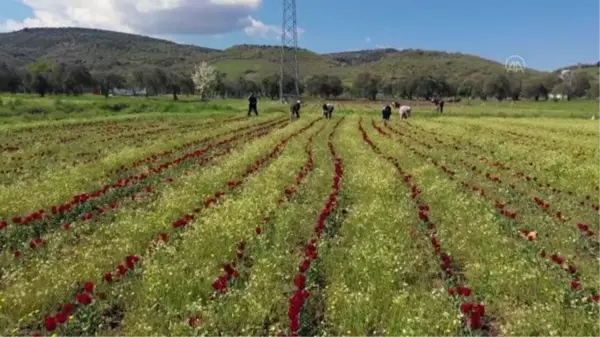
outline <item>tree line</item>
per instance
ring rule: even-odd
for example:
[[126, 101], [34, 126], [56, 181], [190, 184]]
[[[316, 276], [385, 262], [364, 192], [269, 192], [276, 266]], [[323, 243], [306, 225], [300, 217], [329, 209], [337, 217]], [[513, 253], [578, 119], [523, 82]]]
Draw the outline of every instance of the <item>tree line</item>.
[[[127, 73], [107, 71], [94, 71], [89, 69], [82, 63], [53, 63], [46, 61], [40, 61], [23, 68], [17, 68], [5, 63], [0, 63], [0, 92], [23, 93], [36, 93], [43, 97], [48, 94], [78, 95], [87, 92], [96, 91], [108, 97], [114, 88], [129, 88], [133, 90], [140, 89], [147, 96], [170, 94], [176, 101], [181, 94], [190, 95], [198, 94], [203, 99], [214, 97], [244, 97], [252, 93], [272, 99], [279, 99], [280, 76], [276, 74], [267, 75], [257, 80], [251, 80], [241, 76], [237, 78], [228, 78], [226, 74], [206, 63], [199, 64], [188, 73], [175, 71], [155, 66], [147, 66], [134, 69]], [[572, 72], [565, 74], [526, 75], [522, 73], [506, 72], [485, 75], [477, 73], [458, 81], [454, 79], [450, 80], [442, 76], [419, 74], [393, 77], [364, 72], [358, 74], [350, 85], [344, 84], [339, 77], [327, 74], [311, 76], [300, 82], [300, 93], [326, 98], [347, 97], [374, 100], [380, 97], [406, 99], [430, 99], [434, 97], [456, 97], [505, 100], [534, 99], [548, 99], [551, 94], [560, 94], [568, 99], [584, 97], [597, 99], [599, 90], [598, 81], [591, 78], [587, 72]], [[294, 88], [293, 78], [285, 76], [284, 81], [284, 92], [292, 92]]]
[[351, 89], [354, 96], [375, 100], [378, 95], [408, 99], [415, 99], [420, 98], [429, 100], [433, 97], [454, 97], [487, 99], [492, 98], [499, 100], [512, 99], [510, 100], [531, 99], [536, 100], [543, 99], [547, 100], [552, 95], [561, 95], [567, 99], [578, 98], [598, 98], [599, 90], [598, 81], [592, 79], [587, 72], [574, 72], [564, 76], [552, 73], [541, 75], [526, 75], [521, 73], [507, 72], [488, 75], [475, 74], [458, 82], [433, 75], [420, 75], [401, 77], [390, 77], [386, 78], [368, 73], [359, 74], [353, 83]]

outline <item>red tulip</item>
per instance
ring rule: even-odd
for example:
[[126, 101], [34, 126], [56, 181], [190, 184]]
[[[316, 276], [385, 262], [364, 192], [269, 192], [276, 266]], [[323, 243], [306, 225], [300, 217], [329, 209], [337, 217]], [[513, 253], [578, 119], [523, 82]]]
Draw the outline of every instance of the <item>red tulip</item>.
[[75, 307], [72, 303], [68, 303], [63, 306], [62, 311], [63, 313], [70, 314], [74, 312], [75, 308]]
[[95, 286], [93, 282], [89, 281], [85, 283], [84, 282], [83, 288], [86, 292], [91, 293], [94, 291]]
[[80, 304], [87, 305], [91, 303], [92, 299], [91, 295], [90, 295], [87, 293], [78, 293], [76, 296], [77, 300]]
[[298, 289], [301, 290], [305, 288], [305, 283], [306, 279], [304, 275], [302, 274], [297, 274], [295, 278], [295, 284]]
[[117, 267], [118, 271], [120, 275], [124, 275], [126, 274], [128, 270], [127, 267], [124, 266], [126, 265], [120, 264]]
[[578, 280], [572, 280], [571, 283], [571, 288], [574, 290], [576, 290], [580, 288], [581, 284], [582, 283]]
[[68, 319], [68, 314], [64, 312], [60, 312], [56, 317], [56, 321], [61, 324], [65, 323]]
[[51, 331], [52, 331], [56, 330], [57, 326], [57, 319], [53, 316], [50, 316], [46, 317], [44, 322], [46, 330]]
[[472, 303], [468, 302], [466, 302], [461, 305], [461, 312], [466, 313], [470, 312], [471, 311], [473, 307]]
[[261, 234], [263, 231], [261, 227], [257, 226], [255, 230], [257, 234]]

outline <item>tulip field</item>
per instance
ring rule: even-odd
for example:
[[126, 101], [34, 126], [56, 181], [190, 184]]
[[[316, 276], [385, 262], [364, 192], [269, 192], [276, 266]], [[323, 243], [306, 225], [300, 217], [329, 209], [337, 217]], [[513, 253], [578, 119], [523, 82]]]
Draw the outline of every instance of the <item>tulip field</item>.
[[597, 121], [564, 118], [432, 117], [415, 116], [408, 120], [382, 121], [379, 114], [364, 112], [343, 113], [343, 106], [327, 121], [312, 109], [293, 122], [286, 113], [270, 112], [255, 116], [225, 112], [120, 115], [58, 120], [26, 121], [0, 126], [0, 335], [56, 336], [61, 335], [213, 335], [308, 336], [337, 335], [600, 336], [599, 133]]

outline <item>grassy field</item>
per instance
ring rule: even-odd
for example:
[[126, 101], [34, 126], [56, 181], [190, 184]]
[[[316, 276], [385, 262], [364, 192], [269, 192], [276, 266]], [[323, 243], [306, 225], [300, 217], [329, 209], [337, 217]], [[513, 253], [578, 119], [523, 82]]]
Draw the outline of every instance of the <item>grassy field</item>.
[[4, 96], [0, 113], [0, 335], [475, 335], [486, 336], [509, 335], [599, 335], [599, 169], [599, 135], [597, 102], [527, 102], [448, 105], [445, 116], [436, 115], [429, 104], [412, 102], [414, 119], [400, 122], [396, 113], [390, 122], [381, 122], [380, 103], [338, 102], [333, 120], [321, 119], [318, 101], [309, 101], [299, 121], [290, 121], [285, 107], [275, 102], [261, 102], [260, 116], [247, 118], [242, 101], [172, 102], [165, 99], [41, 98]]

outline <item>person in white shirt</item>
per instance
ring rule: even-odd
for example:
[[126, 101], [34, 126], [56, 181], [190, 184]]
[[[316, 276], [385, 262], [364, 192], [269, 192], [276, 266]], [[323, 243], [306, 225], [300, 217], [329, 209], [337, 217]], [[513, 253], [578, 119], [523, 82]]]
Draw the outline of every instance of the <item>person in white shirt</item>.
[[331, 119], [333, 111], [334, 111], [334, 107], [332, 104], [328, 103], [324, 104], [323, 103], [322, 110], [323, 108], [323, 113], [326, 119]]

